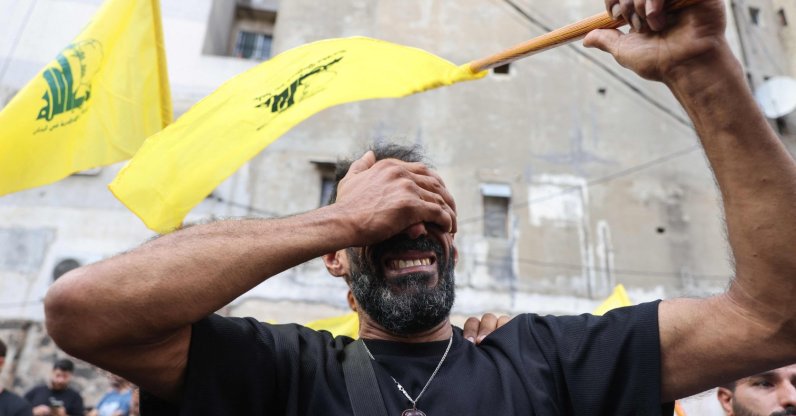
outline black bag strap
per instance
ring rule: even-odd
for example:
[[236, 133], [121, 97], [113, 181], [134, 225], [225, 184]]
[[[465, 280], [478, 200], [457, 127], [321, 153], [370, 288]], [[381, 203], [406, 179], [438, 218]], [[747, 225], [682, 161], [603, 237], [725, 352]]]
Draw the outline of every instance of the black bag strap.
[[342, 365], [347, 391], [355, 416], [387, 416], [387, 412], [382, 398], [369, 355], [365, 349], [364, 342], [360, 339], [350, 343], [344, 349], [344, 355]]

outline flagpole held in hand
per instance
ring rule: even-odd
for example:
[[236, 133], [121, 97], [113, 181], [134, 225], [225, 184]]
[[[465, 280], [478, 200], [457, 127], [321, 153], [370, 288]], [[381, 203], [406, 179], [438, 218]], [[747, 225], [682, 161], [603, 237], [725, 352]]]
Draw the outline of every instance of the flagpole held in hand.
[[[478, 60], [472, 61], [469, 65], [472, 72], [476, 73], [513, 62], [540, 52], [560, 46], [583, 38], [590, 32], [597, 29], [615, 29], [628, 24], [623, 17], [615, 19], [606, 12], [603, 12], [516, 45], [503, 51]], [[666, 6], [669, 11], [681, 9], [697, 3], [702, 0], [673, 0]]]

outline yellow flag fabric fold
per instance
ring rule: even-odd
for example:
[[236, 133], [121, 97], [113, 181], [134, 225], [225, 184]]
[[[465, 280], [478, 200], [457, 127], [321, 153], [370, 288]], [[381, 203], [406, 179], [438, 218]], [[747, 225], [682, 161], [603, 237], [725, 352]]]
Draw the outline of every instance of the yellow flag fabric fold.
[[169, 232], [180, 226], [188, 212], [242, 165], [291, 128], [317, 112], [334, 105], [367, 99], [399, 97], [442, 86], [483, 77], [485, 73], [472, 73], [468, 66], [458, 66], [422, 50], [363, 37], [319, 41], [289, 50], [234, 78], [197, 104], [167, 129], [149, 138], [135, 156], [110, 185], [111, 191], [151, 229], [161, 233]]
[[616, 308], [633, 305], [629, 298], [623, 284], [617, 284], [615, 287], [611, 295], [602, 302], [593, 312], [594, 315], [603, 315], [609, 311]]
[[[346, 314], [338, 316], [317, 320], [306, 324], [307, 327], [317, 330], [327, 330], [335, 336], [341, 335], [348, 336], [355, 339], [358, 338], [359, 324], [358, 316], [354, 311]], [[633, 304], [629, 298], [623, 284], [616, 285], [613, 291], [593, 312], [594, 315], [602, 315], [613, 309], [626, 306], [630, 306]]]
[[359, 334], [359, 320], [356, 312], [351, 312], [343, 315], [317, 320], [306, 324], [306, 327], [317, 330], [324, 330], [329, 332], [334, 336], [347, 336], [351, 338], [357, 339]]
[[159, 6], [158, 0], [107, 0], [79, 36], [18, 93], [0, 113], [0, 195], [54, 182], [76, 172], [129, 159], [148, 136], [162, 129], [171, 121], [172, 110], [167, 76]]

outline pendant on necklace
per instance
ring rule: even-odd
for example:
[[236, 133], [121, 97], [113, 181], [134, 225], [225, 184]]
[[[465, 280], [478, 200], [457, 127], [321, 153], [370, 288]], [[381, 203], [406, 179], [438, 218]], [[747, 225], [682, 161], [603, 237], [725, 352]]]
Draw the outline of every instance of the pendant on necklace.
[[407, 409], [402, 412], [401, 416], [425, 416], [427, 415], [423, 412], [415, 408], [410, 408], [412, 409]]

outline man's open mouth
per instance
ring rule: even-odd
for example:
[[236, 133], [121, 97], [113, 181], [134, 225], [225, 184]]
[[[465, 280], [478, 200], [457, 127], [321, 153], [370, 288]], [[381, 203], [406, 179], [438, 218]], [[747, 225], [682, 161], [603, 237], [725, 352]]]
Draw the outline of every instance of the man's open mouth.
[[436, 273], [437, 269], [437, 256], [432, 252], [424, 252], [410, 251], [406, 252], [385, 255], [382, 261], [385, 277], [399, 276], [409, 273]]

